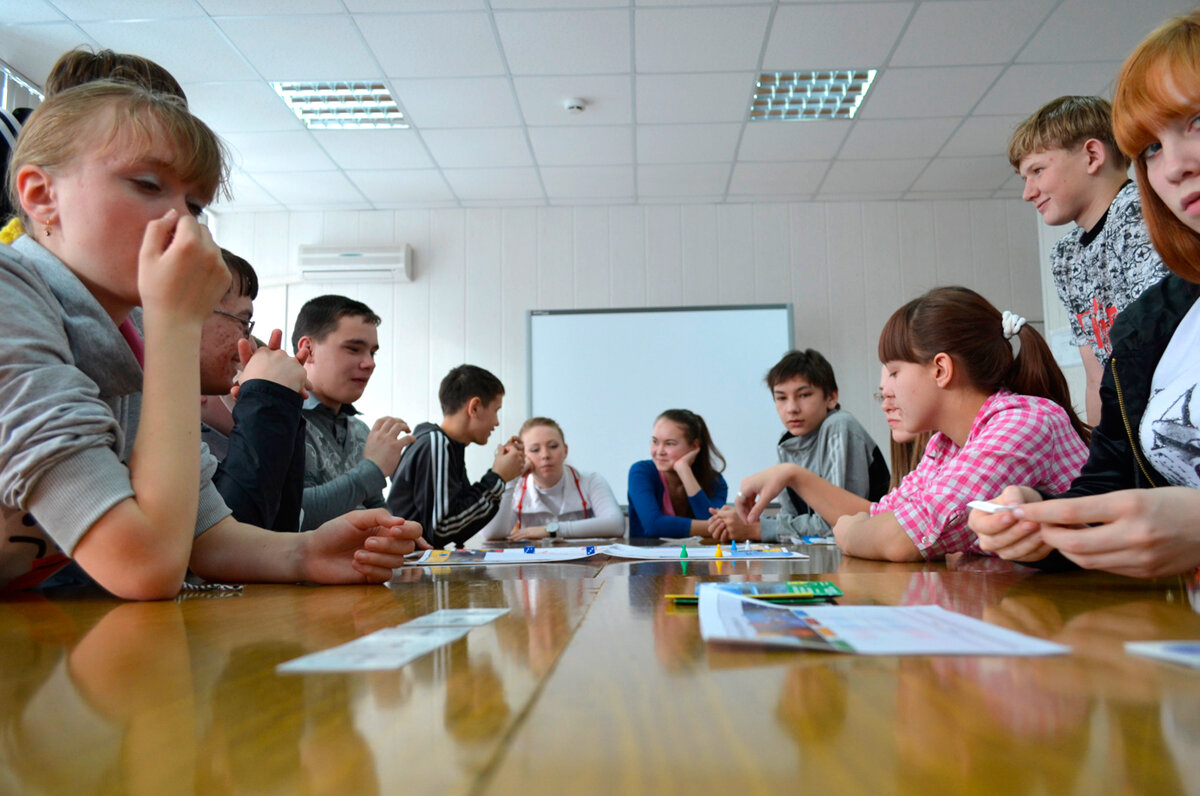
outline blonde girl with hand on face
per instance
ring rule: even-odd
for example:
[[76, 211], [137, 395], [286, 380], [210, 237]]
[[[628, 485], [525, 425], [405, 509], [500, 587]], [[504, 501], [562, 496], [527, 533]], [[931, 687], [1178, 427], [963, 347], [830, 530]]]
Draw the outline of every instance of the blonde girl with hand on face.
[[782, 464], [743, 480], [741, 504], [753, 520], [776, 494], [789, 485], [834, 526], [834, 536], [843, 552], [863, 558], [903, 561], [935, 560], [953, 552], [980, 552], [979, 544], [966, 525], [967, 502], [995, 494], [999, 485], [1010, 483], [1017, 477], [1050, 489], [1069, 484], [1085, 460], [1087, 430], [1072, 410], [1066, 384], [1042, 337], [1019, 317], [1001, 313], [976, 292], [958, 286], [934, 289], [894, 312], [879, 338], [879, 357], [888, 372], [883, 387], [892, 411], [888, 424], [909, 434], [934, 432], [918, 467], [878, 502], [872, 503]]
[[231, 281], [219, 250], [196, 217], [221, 189], [226, 172], [222, 147], [210, 129], [189, 113], [182, 100], [128, 83], [95, 81], [49, 96], [26, 122], [11, 158], [8, 189], [27, 234], [0, 249], [0, 510], [7, 530], [0, 542], [0, 584], [11, 590], [37, 585], [73, 560], [87, 577], [117, 596], [133, 599], [168, 599], [180, 590], [186, 571], [218, 580], [357, 583], [386, 580], [413, 547], [420, 528], [381, 511], [346, 515], [309, 534], [276, 534], [234, 521], [210, 480], [216, 460], [200, 454], [200, 332]]
[[498, 514], [485, 529], [485, 539], [523, 541], [550, 538], [574, 539], [619, 537], [624, 535], [624, 516], [610, 486], [600, 474], [580, 471], [566, 462], [568, 449], [561, 427], [551, 418], [535, 417], [524, 422], [518, 433], [526, 459], [525, 470], [519, 478], [510, 483]]
[[987, 551], [1046, 570], [1080, 567], [1139, 577], [1155, 577], [1195, 571], [1200, 561], [1200, 437], [1200, 357], [1200, 185], [1200, 15], [1200, 10], [1168, 22], [1142, 41], [1123, 66], [1114, 92], [1113, 125], [1118, 147], [1133, 160], [1150, 239], [1172, 273], [1119, 314], [1111, 332], [1112, 350], [1100, 387], [1101, 414], [1081, 476], [1066, 490], [1038, 490], [1017, 479], [990, 499], [1016, 509], [991, 515], [974, 511], [969, 522]]

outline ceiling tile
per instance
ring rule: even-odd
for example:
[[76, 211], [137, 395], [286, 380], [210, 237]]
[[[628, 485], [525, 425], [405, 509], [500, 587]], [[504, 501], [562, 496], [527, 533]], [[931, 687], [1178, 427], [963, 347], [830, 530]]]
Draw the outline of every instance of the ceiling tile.
[[1017, 55], [1054, 4], [1055, 0], [1008, 0], [1002, 3], [991, 0], [967, 0], [959, 2], [925, 2], [920, 5], [889, 62], [890, 66], [922, 66], [1008, 63]]
[[548, 198], [567, 198], [576, 197], [608, 198], [619, 201], [628, 201], [634, 197], [634, 175], [632, 166], [607, 166], [603, 167], [545, 167], [540, 170]]
[[[378, 79], [384, 77], [352, 21], [346, 16], [282, 16], [251, 18], [221, 18], [216, 22], [267, 81], [355, 80]], [[211, 66], [211, 58], [203, 65]]]
[[851, 123], [839, 120], [814, 122], [800, 121], [781, 122], [777, 121], [750, 122], [746, 124], [738, 154], [739, 161], [802, 160], [830, 159], [836, 154], [851, 127]]
[[0, 38], [0, 58], [10, 64], [17, 70], [39, 86], [43, 85], [51, 68], [63, 52], [77, 46], [86, 45], [95, 48], [100, 46], [96, 40], [80, 33], [76, 27], [68, 22], [25, 26], [16, 25], [5, 27]]
[[995, 197], [995, 192], [986, 190], [966, 191], [915, 191], [906, 192], [903, 198], [907, 200], [937, 201], [958, 200], [969, 200], [987, 199]]
[[180, 83], [193, 82], [253, 80], [259, 78], [210, 20], [199, 18], [186, 19], [85, 23], [80, 26], [104, 47], [121, 52], [133, 52], [153, 60], [167, 69]]
[[1051, 63], [1077, 61], [1123, 60], [1143, 38], [1169, 17], [1190, 12], [1195, 6], [1194, 0], [1137, 0], [1133, 2], [1108, 2], [1098, 8], [1095, 0], [1064, 0], [1021, 53], [1017, 60], [1021, 62]]
[[233, 164], [239, 168], [256, 175], [265, 172], [322, 171], [334, 169], [334, 165], [316, 143], [307, 131], [290, 132], [246, 133], [229, 134], [224, 137], [231, 151]]
[[633, 132], [631, 126], [617, 127], [529, 127], [529, 134], [536, 162], [540, 166], [586, 166], [628, 164], [633, 163]]
[[1108, 83], [1115, 78], [1121, 64], [1117, 62], [1097, 62], [1095, 63], [1065, 64], [1053, 66], [1021, 64], [1009, 67], [980, 101], [973, 112], [982, 115], [997, 115], [1006, 114], [1027, 116], [1052, 99], [1067, 94], [1092, 94], [1109, 95]]
[[534, 168], [496, 168], [494, 169], [450, 169], [443, 172], [453, 191], [461, 200], [543, 199], [544, 195], [537, 173]]
[[923, 157], [931, 157], [935, 155], [961, 121], [960, 116], [927, 119], [868, 120], [864, 119], [855, 121], [843, 147], [838, 154], [841, 159], [897, 159]]
[[727, 163], [732, 160], [743, 126], [742, 122], [717, 124], [669, 125], [639, 125], [636, 130], [638, 163]]
[[106, 0], [100, 3], [93, 0], [54, 0], [54, 5], [64, 14], [77, 22], [105, 20], [152, 20], [185, 17], [197, 17], [203, 15], [203, 11], [191, 0]]
[[212, 127], [225, 133], [281, 131], [294, 131], [303, 129], [303, 124], [269, 86], [261, 81], [244, 81], [233, 83], [208, 83], [183, 85], [192, 112]]
[[582, 11], [496, 12], [495, 19], [509, 68], [514, 75], [602, 74], [624, 73], [630, 71], [630, 16], [627, 11], [614, 9]]
[[495, 9], [553, 9], [576, 8], [623, 7], [629, 7], [629, 0], [491, 0], [491, 7]]
[[889, 69], [880, 74], [864, 101], [856, 118], [863, 119], [934, 117], [952, 115], [964, 115], [971, 111], [983, 93], [1000, 75], [1002, 66], [976, 66], [967, 67], [905, 68]]
[[443, 168], [462, 168], [530, 166], [532, 161], [524, 131], [520, 128], [458, 129], [424, 130], [422, 136], [436, 163]]
[[735, 164], [729, 190], [730, 194], [778, 196], [785, 195], [802, 197], [812, 195], [829, 166], [824, 162], [813, 161], [809, 162], [742, 163]]
[[[637, 105], [637, 122], [642, 123], [681, 123], [742, 121], [746, 117], [753, 92], [755, 73], [723, 73], [696, 75], [649, 75], [639, 76], [636, 89]], [[703, 102], [698, 102], [696, 98], [703, 98]]]
[[452, 201], [454, 197], [439, 171], [431, 169], [392, 171], [394, 170], [371, 169], [348, 171], [347, 176], [374, 206], [415, 203]]
[[862, 161], [837, 161], [831, 167], [828, 175], [821, 187], [821, 194], [832, 193], [868, 193], [872, 191], [888, 192], [908, 190], [923, 168], [930, 162], [927, 158], [914, 159]]
[[699, 71], [706, 72], [738, 70], [757, 63], [761, 51], [770, 8], [765, 6], [752, 7], [671, 9], [647, 9], [636, 12], [635, 34], [636, 48], [636, 69], [638, 73]]
[[[723, 195], [719, 194], [708, 195], [700, 194], [690, 194], [688, 195], [664, 196], [649, 196], [643, 195], [639, 197], [638, 203], [642, 205], [667, 205], [690, 204], [720, 204], [724, 199]], [[735, 199], [731, 201], [739, 201]]]
[[[577, 126], [626, 124], [632, 121], [632, 98], [631, 78], [627, 75], [600, 76], [584, 75], [554, 77], [518, 77], [513, 80], [521, 110], [526, 123], [532, 126], [570, 125]], [[563, 102], [570, 98], [580, 98], [586, 101], [585, 111], [577, 114], [567, 113]]]
[[521, 125], [521, 118], [508, 81], [504, 78], [489, 78], [430, 80], [392, 80], [397, 100], [413, 123], [423, 130], [433, 128], [478, 127], [504, 127]]
[[905, 193], [897, 191], [875, 191], [869, 192], [832, 193], [822, 192], [813, 198], [822, 202], [853, 202], [857, 203], [862, 202], [893, 201], [902, 199]]
[[1, 0], [0, 5], [0, 16], [4, 21], [6, 25], [15, 25], [44, 22], [64, 22], [65, 16], [45, 0]]
[[778, 8], [770, 32], [763, 63], [764, 71], [785, 70], [872, 68], [883, 65], [913, 7], [913, 3], [902, 2], [782, 6]]
[[633, 0], [633, 4], [639, 8], [661, 6], [697, 6], [720, 5], [762, 5], [765, 0]]
[[993, 155], [1007, 152], [1009, 139], [1016, 126], [1026, 117], [1017, 115], [1004, 116], [976, 116], [968, 117], [951, 137], [940, 154], [944, 156], [976, 156]]
[[314, 14], [334, 14], [342, 12], [344, 8], [339, 0], [254, 0], [253, 4], [243, 0], [196, 0], [209, 15], [216, 16], [252, 16]]
[[470, 11], [487, 9], [487, 0], [342, 0], [351, 14], [388, 12], [453, 11], [465, 10]]
[[389, 129], [379, 130], [368, 129], [364, 130], [312, 130], [310, 134], [340, 168], [347, 170], [367, 170], [416, 169], [433, 166], [433, 162], [424, 147], [416, 131], [411, 129]]
[[720, 196], [724, 193], [730, 174], [730, 167], [724, 163], [719, 164], [675, 165], [639, 165], [637, 172], [639, 197], [683, 196], [706, 195]]
[[333, 171], [323, 172], [294, 171], [285, 173], [260, 174], [255, 177], [263, 188], [291, 208], [325, 207], [360, 208], [366, 209], [370, 206], [354, 185], [340, 172]]
[[503, 61], [487, 13], [443, 14], [374, 15], [355, 18], [358, 27], [387, 76], [395, 78], [504, 75]]
[[968, 190], [991, 191], [1001, 187], [1013, 173], [1006, 156], [967, 158], [950, 158], [942, 157], [934, 159], [913, 185], [912, 191], [947, 191]]

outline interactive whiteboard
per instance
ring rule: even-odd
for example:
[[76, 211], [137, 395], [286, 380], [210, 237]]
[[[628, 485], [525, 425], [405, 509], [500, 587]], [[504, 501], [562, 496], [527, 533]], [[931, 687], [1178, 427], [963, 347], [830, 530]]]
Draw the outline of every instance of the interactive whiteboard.
[[622, 506], [627, 504], [627, 478], [630, 464], [648, 458], [653, 421], [667, 408], [687, 408], [702, 415], [727, 463], [724, 475], [730, 486], [730, 501], [743, 477], [777, 462], [776, 443], [783, 431], [764, 380], [767, 371], [794, 345], [791, 304], [766, 305], [588, 310], [534, 310], [527, 312], [528, 370], [528, 416], [548, 416], [562, 425], [569, 448], [568, 462], [584, 471], [600, 472], [608, 481]]

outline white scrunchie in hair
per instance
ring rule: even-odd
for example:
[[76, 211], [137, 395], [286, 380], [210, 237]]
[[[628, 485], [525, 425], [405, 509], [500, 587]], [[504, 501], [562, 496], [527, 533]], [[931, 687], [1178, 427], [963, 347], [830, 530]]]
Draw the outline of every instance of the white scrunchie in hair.
[[1002, 314], [1002, 328], [1005, 339], [1011, 339], [1017, 335], [1026, 323], [1028, 319], [1006, 310]]

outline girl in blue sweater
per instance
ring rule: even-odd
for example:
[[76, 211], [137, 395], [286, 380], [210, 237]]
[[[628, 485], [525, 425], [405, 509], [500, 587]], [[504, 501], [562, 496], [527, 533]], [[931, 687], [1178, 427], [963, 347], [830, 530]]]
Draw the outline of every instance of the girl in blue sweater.
[[720, 474], [726, 463], [712, 441], [706, 424], [700, 415], [685, 409], [668, 409], [656, 419], [651, 438], [651, 459], [637, 462], [630, 468], [628, 484], [629, 537], [675, 537], [708, 536], [709, 509], [723, 507], [727, 496], [727, 484]]

